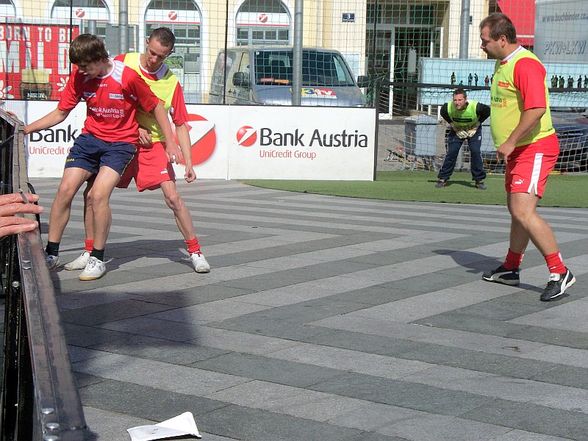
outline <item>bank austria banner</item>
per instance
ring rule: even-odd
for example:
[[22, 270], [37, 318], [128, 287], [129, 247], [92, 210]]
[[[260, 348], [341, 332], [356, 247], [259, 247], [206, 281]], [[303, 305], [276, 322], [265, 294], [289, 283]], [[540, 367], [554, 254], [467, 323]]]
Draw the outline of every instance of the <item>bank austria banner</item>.
[[[198, 178], [207, 179], [301, 179], [324, 180], [374, 180], [376, 124], [376, 109], [249, 106], [188, 105], [192, 160]], [[73, 110], [65, 121], [55, 127], [27, 136], [28, 172], [30, 177], [61, 177], [65, 159], [75, 139], [81, 132], [85, 116], [85, 106], [82, 102]], [[13, 112], [26, 123], [34, 121], [55, 109], [57, 102], [43, 101], [13, 101], [6, 101], [6, 109]], [[174, 166], [179, 180], [183, 175], [183, 166]]]

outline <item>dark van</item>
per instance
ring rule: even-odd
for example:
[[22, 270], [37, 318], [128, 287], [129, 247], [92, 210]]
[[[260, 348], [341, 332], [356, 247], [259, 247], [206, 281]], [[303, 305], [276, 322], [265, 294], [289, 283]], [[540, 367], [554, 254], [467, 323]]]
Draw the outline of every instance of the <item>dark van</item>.
[[[209, 102], [215, 104], [250, 104], [273, 105], [292, 105], [293, 47], [272, 47], [243, 47], [228, 49], [226, 55], [222, 50], [218, 55], [213, 73]], [[304, 48], [302, 54], [302, 77], [301, 104], [307, 106], [362, 107], [366, 106], [366, 99], [354, 79], [351, 70], [341, 53], [335, 50]], [[226, 71], [226, 87], [222, 86]]]

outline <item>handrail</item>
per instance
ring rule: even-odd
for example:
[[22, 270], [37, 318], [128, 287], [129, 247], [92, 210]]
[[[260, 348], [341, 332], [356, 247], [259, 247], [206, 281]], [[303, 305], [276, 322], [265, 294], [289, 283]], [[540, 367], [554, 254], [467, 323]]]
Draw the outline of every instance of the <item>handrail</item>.
[[[5, 354], [2, 391], [2, 405], [0, 423], [0, 441], [6, 441], [80, 441], [93, 439], [87, 428], [80, 399], [72, 371], [54, 290], [46, 264], [39, 230], [5, 238], [0, 256], [2, 267], [2, 289], [5, 296]], [[10, 127], [3, 127], [2, 150], [10, 148], [12, 154], [2, 154], [2, 161], [11, 160], [10, 164], [2, 164], [3, 174], [10, 173], [11, 177], [3, 176], [2, 194], [28, 188], [28, 182], [22, 123], [9, 114], [0, 109], [1, 124], [11, 126], [12, 132], [9, 136]]]

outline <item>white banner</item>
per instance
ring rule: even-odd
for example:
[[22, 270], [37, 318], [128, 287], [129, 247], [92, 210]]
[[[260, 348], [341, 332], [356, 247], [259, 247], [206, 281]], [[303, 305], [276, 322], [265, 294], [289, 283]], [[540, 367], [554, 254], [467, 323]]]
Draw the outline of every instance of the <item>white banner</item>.
[[[198, 178], [207, 179], [296, 179], [329, 180], [373, 180], [376, 130], [376, 109], [356, 108], [325, 108], [315, 107], [188, 105], [193, 164]], [[52, 128], [29, 135], [27, 144], [28, 160], [28, 172], [30, 177], [60, 177], [67, 154], [75, 139], [81, 132], [85, 115], [85, 104], [79, 104], [64, 122]], [[7, 101], [6, 108], [14, 113], [26, 123], [34, 121], [55, 109], [57, 102]], [[179, 180], [183, 175], [183, 166], [175, 166]]]

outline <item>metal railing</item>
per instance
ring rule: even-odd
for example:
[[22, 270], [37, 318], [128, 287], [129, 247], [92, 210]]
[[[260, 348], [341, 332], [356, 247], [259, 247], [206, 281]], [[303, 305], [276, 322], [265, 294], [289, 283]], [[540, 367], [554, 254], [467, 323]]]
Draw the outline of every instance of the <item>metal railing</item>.
[[[53, 287], [45, 261], [40, 234], [38, 230], [0, 238], [0, 287], [5, 307], [4, 336], [4, 360], [2, 384], [0, 428], [0, 441], [72, 441], [91, 440], [92, 436], [86, 426], [82, 406], [73, 375]], [[29, 187], [27, 174], [24, 141], [21, 122], [0, 109], [1, 139], [0, 167], [2, 194], [11, 193]]]

